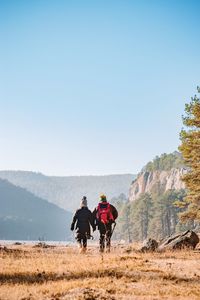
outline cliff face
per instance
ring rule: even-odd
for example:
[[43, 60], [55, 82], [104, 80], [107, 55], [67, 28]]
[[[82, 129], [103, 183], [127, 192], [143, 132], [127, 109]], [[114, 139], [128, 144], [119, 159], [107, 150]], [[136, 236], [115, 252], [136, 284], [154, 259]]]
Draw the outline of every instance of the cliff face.
[[142, 193], [147, 193], [152, 191], [155, 186], [159, 184], [160, 187], [164, 192], [171, 189], [179, 190], [185, 188], [185, 186], [181, 178], [187, 171], [187, 170], [183, 168], [177, 169], [178, 168], [173, 168], [169, 171], [158, 171], [158, 170], [150, 172], [146, 171], [143, 172], [138, 175], [137, 179], [132, 182], [129, 192], [129, 200], [132, 201], [136, 200]]

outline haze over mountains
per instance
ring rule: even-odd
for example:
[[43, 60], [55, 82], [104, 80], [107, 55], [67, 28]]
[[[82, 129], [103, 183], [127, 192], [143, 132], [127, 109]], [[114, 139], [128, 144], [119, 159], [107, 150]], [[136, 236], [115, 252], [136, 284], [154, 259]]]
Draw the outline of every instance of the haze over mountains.
[[[144, 167], [137, 177], [131, 174], [119, 175], [93, 176], [81, 176], [59, 177], [46, 176], [40, 173], [20, 171], [0, 171], [0, 239], [27, 239], [36, 240], [44, 237], [45, 240], [70, 240], [72, 236], [69, 230], [73, 212], [79, 207], [81, 198], [87, 194], [89, 208], [93, 209], [97, 205], [99, 194], [104, 193], [107, 195], [109, 200], [115, 201], [118, 206], [120, 216], [116, 232], [119, 239], [124, 239], [124, 230], [121, 230], [121, 223], [125, 222], [127, 228], [126, 219], [123, 215], [130, 203], [133, 208], [133, 212], [131, 221], [135, 226], [140, 223], [139, 219], [140, 213], [136, 213], [138, 209], [137, 205], [143, 205], [144, 200], [143, 197], [151, 197], [155, 207], [158, 199], [163, 198], [162, 206], [168, 203], [170, 197], [179, 195], [183, 196], [181, 191], [184, 187], [180, 177], [186, 170], [183, 164], [182, 158], [178, 152], [169, 154], [164, 154], [150, 162]], [[177, 213], [172, 204], [171, 210], [176, 215]], [[178, 194], [172, 191], [179, 190]], [[125, 206], [125, 211], [120, 209]], [[159, 221], [163, 217], [161, 213]], [[129, 201], [127, 200], [129, 192]], [[168, 194], [165, 193], [169, 190]]]
[[40, 198], [25, 190], [19, 187], [17, 187], [5, 180], [0, 179], [0, 239], [25, 240], [37, 240], [42, 237], [46, 240], [69, 240], [71, 235], [70, 230], [70, 225], [72, 214], [45, 200]]
[[85, 194], [88, 198], [88, 203], [90, 208], [93, 209], [96, 205], [98, 201], [98, 198], [101, 193], [105, 193], [109, 199], [116, 197], [123, 193], [127, 196], [131, 183], [136, 176], [131, 174], [117, 175], [93, 176], [72, 176], [64, 177], [46, 176], [40, 173], [31, 172], [23, 171], [0, 171], [0, 178], [5, 179], [17, 186], [24, 188], [32, 193], [37, 196], [47, 200], [51, 202], [68, 211], [74, 211], [79, 205], [81, 199]]
[[99, 193], [106, 193], [110, 199], [123, 193], [127, 196], [129, 188], [134, 176], [129, 174], [125, 175], [95, 176], [52, 177], [39, 173], [20, 171], [0, 171], [0, 239], [27, 240], [37, 240], [40, 238], [47, 240], [71, 240], [72, 234], [70, 231], [70, 224], [72, 217], [72, 212], [79, 207], [82, 196], [87, 194], [90, 209], [94, 208], [98, 202]]

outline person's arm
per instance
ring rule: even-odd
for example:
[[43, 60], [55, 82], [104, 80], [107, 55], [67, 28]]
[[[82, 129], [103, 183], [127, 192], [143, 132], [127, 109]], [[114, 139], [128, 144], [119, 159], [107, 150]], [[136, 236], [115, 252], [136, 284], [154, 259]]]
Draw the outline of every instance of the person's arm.
[[116, 208], [112, 205], [111, 204], [112, 213], [114, 220], [116, 220], [118, 216], [118, 212]]
[[89, 213], [89, 222], [93, 229], [94, 232], [96, 229], [95, 220], [92, 212], [90, 210]]
[[96, 230], [97, 222], [97, 217], [96, 219], [97, 212], [97, 208], [95, 208], [92, 213], [93, 223]]
[[71, 230], [73, 231], [75, 226], [76, 220], [77, 222], [77, 211], [76, 211], [73, 217], [71, 225]]

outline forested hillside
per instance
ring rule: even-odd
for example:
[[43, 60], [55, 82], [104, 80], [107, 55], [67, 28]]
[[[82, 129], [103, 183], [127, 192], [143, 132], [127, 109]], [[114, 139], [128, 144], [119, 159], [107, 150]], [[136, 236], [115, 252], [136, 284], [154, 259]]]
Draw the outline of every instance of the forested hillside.
[[183, 159], [181, 154], [177, 151], [174, 152], [169, 154], [167, 154], [165, 153], [160, 156], [156, 156], [153, 160], [153, 161], [148, 162], [146, 166], [142, 169], [142, 172], [147, 171], [147, 172], [160, 171], [168, 171], [175, 167], [175, 169], [180, 168], [178, 169], [185, 167]]
[[47, 240], [69, 240], [71, 236], [70, 229], [71, 213], [68, 212], [47, 201], [42, 199], [19, 187], [17, 187], [5, 180], [0, 180], [0, 239], [33, 240], [37, 240], [40, 238]]
[[46, 176], [40, 173], [29, 172], [19, 171], [0, 171], [0, 178], [5, 179], [17, 186], [19, 186], [26, 189], [35, 195], [51, 202], [69, 211], [74, 211], [79, 205], [81, 199], [85, 194], [88, 198], [88, 203], [91, 208], [95, 207], [98, 200], [98, 198], [101, 193], [105, 193], [108, 197], [110, 199], [117, 196], [121, 193], [128, 195], [128, 191], [131, 183], [135, 176], [130, 174], [118, 175], [96, 176], [80, 176], [58, 177]]
[[[118, 208], [119, 212], [119, 217], [118, 222], [115, 233], [115, 238], [120, 240], [133, 241], [142, 241], [149, 237], [158, 239], [159, 240], [164, 238], [176, 232], [176, 231], [185, 230], [188, 226], [179, 223], [178, 214], [185, 209], [176, 206], [176, 201], [182, 202], [185, 195], [185, 190], [169, 190], [163, 194], [153, 193], [152, 194], [146, 193], [141, 195], [138, 199], [133, 202], [128, 201], [128, 199], [120, 200], [122, 199], [114, 198], [112, 199], [112, 203]], [[190, 228], [193, 228], [193, 223], [190, 223]]]
[[[139, 179], [145, 181], [145, 176], [141, 177], [141, 174], [151, 174], [148, 192], [141, 193], [131, 201], [124, 194], [117, 198], [113, 198], [112, 201], [117, 207], [119, 211], [119, 218], [115, 233], [115, 238], [130, 241], [140, 241], [150, 237], [158, 239], [162, 239], [178, 231], [183, 230], [189, 227], [193, 229], [194, 222], [191, 222], [185, 225], [180, 224], [178, 214], [186, 209], [180, 205], [185, 202], [183, 201], [186, 194], [185, 189], [181, 188], [183, 185], [177, 183], [177, 173], [184, 167], [182, 159], [179, 153], [177, 152], [168, 155], [164, 153], [161, 157], [157, 157], [151, 162], [147, 164], [132, 185], [135, 188]], [[173, 184], [170, 188], [166, 188], [166, 182], [169, 178], [169, 173]], [[141, 182], [137, 185], [141, 185], [146, 190], [144, 187], [147, 182]], [[165, 174], [165, 177], [161, 176], [154, 176], [155, 172], [157, 174]], [[155, 183], [151, 181], [156, 178]], [[178, 181], [181, 181], [180, 175], [179, 177]], [[178, 172], [172, 171], [170, 170], [176, 170]]]

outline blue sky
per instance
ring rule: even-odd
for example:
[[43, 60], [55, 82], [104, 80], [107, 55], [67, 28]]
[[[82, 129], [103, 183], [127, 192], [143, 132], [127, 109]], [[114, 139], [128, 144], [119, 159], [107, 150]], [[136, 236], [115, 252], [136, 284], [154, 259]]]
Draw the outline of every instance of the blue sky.
[[175, 151], [179, 144], [179, 135], [182, 125], [181, 116], [184, 111], [184, 105], [196, 91], [196, 87], [200, 82], [200, 41], [199, 36], [200, 20], [199, 15], [200, 1], [125, 1], [67, 1], [62, 0], [6, 1], [0, 0], [0, 30], [1, 36], [0, 59], [0, 140], [1, 146], [0, 169], [30, 170], [52, 175], [67, 175], [136, 173], [153, 157], [162, 153]]

